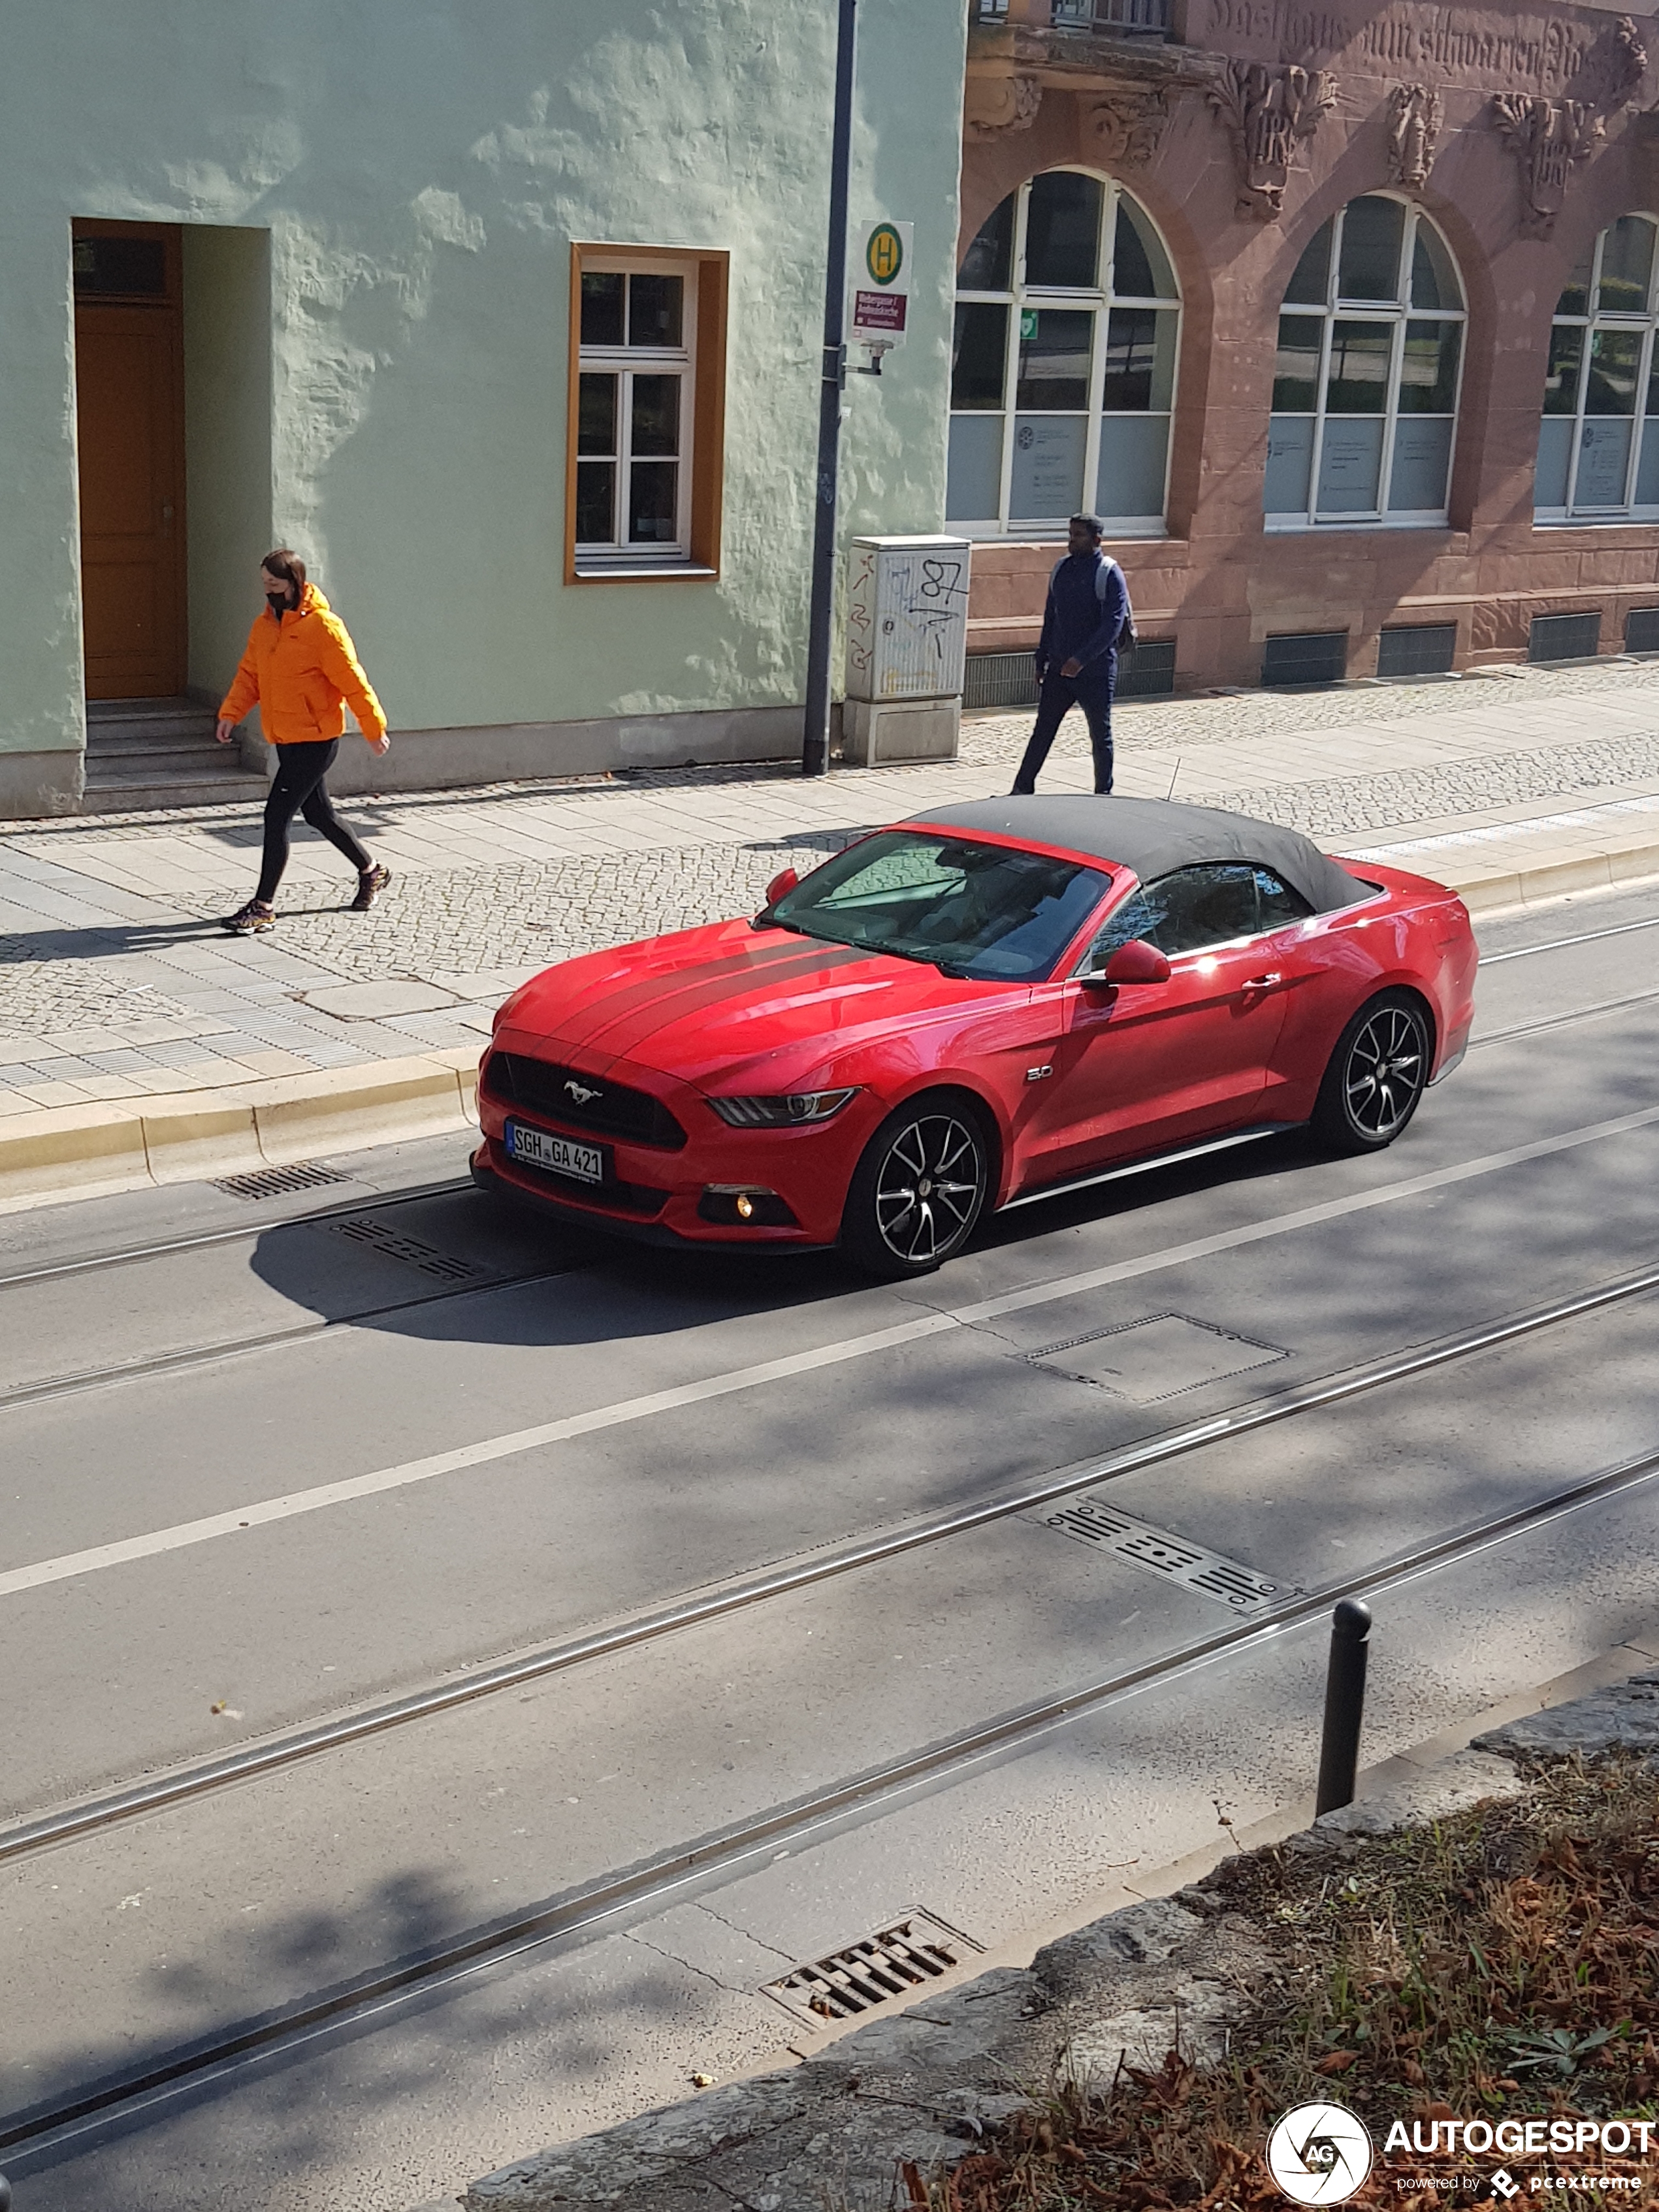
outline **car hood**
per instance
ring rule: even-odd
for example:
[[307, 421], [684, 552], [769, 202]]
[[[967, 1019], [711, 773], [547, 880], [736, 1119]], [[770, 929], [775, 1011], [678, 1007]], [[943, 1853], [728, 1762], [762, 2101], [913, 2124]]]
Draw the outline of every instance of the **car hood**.
[[597, 1073], [623, 1061], [701, 1086], [771, 1062], [779, 1083], [804, 1083], [887, 1028], [1001, 999], [1013, 990], [1023, 999], [1030, 988], [951, 979], [930, 965], [737, 922], [702, 927], [573, 959], [544, 972], [518, 990], [504, 1007], [496, 1034], [514, 1048], [579, 1062]]

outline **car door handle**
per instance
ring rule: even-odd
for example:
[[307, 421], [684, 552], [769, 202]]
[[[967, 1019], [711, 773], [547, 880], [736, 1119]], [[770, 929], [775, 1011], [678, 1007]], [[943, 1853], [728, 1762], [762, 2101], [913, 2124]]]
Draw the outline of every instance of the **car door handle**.
[[1281, 971], [1269, 971], [1246, 979], [1241, 988], [1244, 991], [1268, 989], [1279, 986], [1285, 980]]

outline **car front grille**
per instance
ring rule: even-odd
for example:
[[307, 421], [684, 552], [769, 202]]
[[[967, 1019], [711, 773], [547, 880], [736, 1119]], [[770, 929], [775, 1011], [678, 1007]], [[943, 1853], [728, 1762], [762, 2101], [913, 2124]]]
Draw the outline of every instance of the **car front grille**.
[[520, 1105], [569, 1126], [635, 1144], [666, 1150], [681, 1150], [687, 1143], [686, 1133], [665, 1105], [648, 1093], [528, 1055], [494, 1050], [486, 1062], [483, 1077], [484, 1090], [503, 1103]]

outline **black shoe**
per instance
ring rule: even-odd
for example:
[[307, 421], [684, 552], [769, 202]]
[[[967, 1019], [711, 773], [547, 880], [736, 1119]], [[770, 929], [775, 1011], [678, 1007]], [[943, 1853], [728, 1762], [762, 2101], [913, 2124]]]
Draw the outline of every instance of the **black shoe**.
[[1016, 784], [1012, 788], [1009, 795], [1013, 796], [1035, 796], [1035, 787], [1024, 787]]
[[221, 927], [233, 933], [260, 933], [273, 928], [275, 917], [271, 908], [256, 901], [250, 901], [234, 915], [222, 919]]
[[351, 905], [350, 911], [363, 912], [370, 908], [378, 893], [387, 886], [391, 879], [391, 872], [386, 866], [377, 864], [360, 873], [358, 891]]

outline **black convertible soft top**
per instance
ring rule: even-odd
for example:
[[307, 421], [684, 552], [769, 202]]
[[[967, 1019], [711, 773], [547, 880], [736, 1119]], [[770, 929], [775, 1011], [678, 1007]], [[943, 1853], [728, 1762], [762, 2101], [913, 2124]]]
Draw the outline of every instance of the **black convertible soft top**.
[[1373, 887], [1357, 879], [1295, 830], [1223, 811], [1155, 799], [1090, 795], [1034, 795], [979, 800], [939, 808], [909, 818], [914, 823], [950, 829], [970, 836], [976, 832], [1009, 836], [1127, 866], [1145, 884], [1182, 867], [1205, 862], [1256, 862], [1275, 872], [1320, 912], [1337, 910], [1372, 895]]

